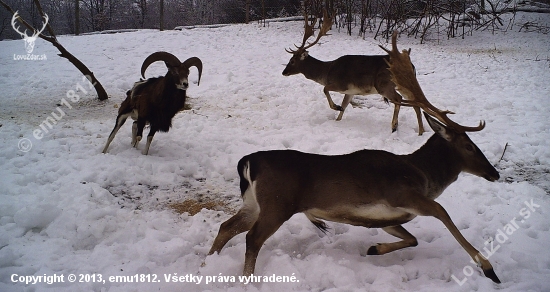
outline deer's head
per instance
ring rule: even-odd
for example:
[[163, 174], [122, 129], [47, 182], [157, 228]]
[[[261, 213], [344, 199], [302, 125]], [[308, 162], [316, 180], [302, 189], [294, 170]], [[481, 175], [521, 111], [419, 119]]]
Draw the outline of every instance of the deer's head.
[[304, 16], [305, 20], [305, 29], [303, 41], [301, 46], [295, 45], [297, 49], [296, 50], [290, 49], [286, 49], [287, 52], [293, 55], [282, 73], [284, 76], [288, 76], [301, 73], [302, 71], [301, 67], [304, 60], [308, 57], [308, 53], [307, 49], [315, 45], [319, 41], [321, 37], [327, 35], [327, 33], [330, 29], [332, 25], [332, 19], [328, 17], [327, 11], [324, 11], [323, 22], [322, 26], [317, 36], [316, 40], [311, 43], [306, 43], [309, 38], [315, 33], [313, 28], [315, 24], [317, 19], [316, 18], [312, 24], [309, 24], [307, 14], [306, 12]]

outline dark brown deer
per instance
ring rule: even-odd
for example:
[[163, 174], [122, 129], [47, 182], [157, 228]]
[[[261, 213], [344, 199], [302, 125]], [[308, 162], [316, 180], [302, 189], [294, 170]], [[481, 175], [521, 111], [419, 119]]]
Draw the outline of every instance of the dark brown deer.
[[[331, 29], [332, 21], [325, 12], [322, 26], [315, 41], [306, 44], [307, 40], [314, 34], [313, 25], [308, 24], [307, 13], [305, 17], [305, 31], [302, 45], [295, 50], [286, 50], [293, 55], [282, 74], [288, 76], [302, 73], [308, 79], [312, 80], [324, 86], [323, 91], [328, 101], [330, 108], [340, 112], [336, 120], [341, 120], [344, 112], [354, 95], [362, 95], [379, 94], [383, 96], [385, 101], [394, 103], [394, 111], [391, 126], [392, 132], [396, 131], [398, 126], [398, 118], [402, 97], [395, 90], [395, 85], [392, 81], [387, 63], [389, 55], [345, 55], [333, 61], [321, 61], [309, 55], [308, 49], [316, 44]], [[336, 105], [330, 95], [331, 91], [342, 93], [344, 97], [341, 105]], [[421, 114], [418, 107], [414, 106], [417, 118], [420, 136], [424, 131]]]
[[[374, 245], [368, 249], [368, 255], [382, 255], [399, 249], [418, 245], [417, 239], [401, 226], [417, 216], [431, 216], [440, 220], [475, 262], [479, 264], [485, 275], [496, 283], [500, 283], [490, 262], [463, 237], [444, 208], [434, 200], [463, 172], [482, 177], [489, 181], [496, 181], [501, 176], [465, 132], [479, 130], [460, 126], [447, 119], [450, 125], [444, 125], [425, 113], [429, 125], [435, 132], [421, 148], [408, 155], [399, 155], [379, 150], [361, 150], [350, 154], [331, 156], [312, 154], [289, 150], [281, 150], [258, 152], [242, 157], [237, 167], [240, 178], [240, 187], [244, 203], [238, 213], [222, 224], [208, 254], [220, 252], [226, 243], [237, 234], [247, 231], [245, 261], [243, 275], [249, 275], [254, 273], [257, 256], [263, 244], [281, 225], [295, 214], [301, 212], [316, 226], [322, 230], [327, 230], [325, 220], [373, 228], [381, 228], [388, 233], [401, 239], [397, 242]], [[399, 89], [424, 108], [422, 94], [407, 55], [403, 56], [396, 50], [395, 39], [389, 65]], [[445, 112], [436, 111], [437, 118], [446, 118]]]

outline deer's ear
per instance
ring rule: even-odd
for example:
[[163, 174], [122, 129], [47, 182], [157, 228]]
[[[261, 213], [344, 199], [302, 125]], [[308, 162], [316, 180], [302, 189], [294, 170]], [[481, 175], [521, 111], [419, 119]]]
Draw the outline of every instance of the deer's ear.
[[436, 120], [426, 113], [424, 112], [425, 117], [428, 122], [430, 126], [434, 131], [437, 134], [443, 138], [448, 141], [452, 140], [455, 134], [451, 131], [444, 125]]
[[300, 60], [302, 61], [306, 59], [308, 56], [308, 51], [304, 51], [300, 56]]

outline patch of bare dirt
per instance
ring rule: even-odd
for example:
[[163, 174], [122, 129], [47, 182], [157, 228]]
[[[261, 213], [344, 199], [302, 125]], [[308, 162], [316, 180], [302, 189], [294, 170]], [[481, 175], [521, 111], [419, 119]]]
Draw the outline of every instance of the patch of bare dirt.
[[179, 214], [188, 213], [191, 217], [198, 213], [203, 209], [218, 211], [222, 211], [226, 213], [234, 213], [234, 210], [228, 206], [228, 202], [209, 198], [207, 199], [198, 199], [200, 200], [192, 199], [187, 199], [181, 202], [168, 203], [168, 207], [172, 209]]

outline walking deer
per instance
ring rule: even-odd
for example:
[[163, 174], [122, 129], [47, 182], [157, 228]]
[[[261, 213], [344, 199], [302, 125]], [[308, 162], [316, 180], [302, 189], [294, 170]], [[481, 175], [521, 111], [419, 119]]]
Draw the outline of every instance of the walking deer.
[[394, 31], [392, 35], [392, 51], [388, 50], [381, 46], [379, 47], [389, 54], [388, 68], [391, 73], [391, 81], [396, 85], [395, 90], [402, 96], [406, 98], [406, 100], [396, 102], [402, 105], [422, 108], [426, 112], [435, 117], [448, 126], [450, 126], [462, 132], [479, 131], [485, 127], [485, 123], [481, 120], [479, 125], [475, 127], [463, 126], [458, 124], [447, 117], [447, 114], [454, 114], [453, 112], [446, 110], [440, 110], [430, 103], [425, 96], [414, 74], [414, 67], [410, 60], [410, 50], [404, 50], [400, 54], [397, 48], [396, 42], [397, 36], [397, 31]]
[[[387, 104], [390, 100], [394, 105], [394, 111], [391, 126], [392, 132], [396, 131], [398, 126], [398, 118], [402, 97], [395, 90], [395, 85], [392, 81], [387, 63], [389, 55], [345, 55], [332, 61], [322, 61], [310, 56], [307, 50], [316, 44], [331, 29], [332, 21], [325, 12], [322, 26], [316, 38], [313, 42], [306, 44], [307, 40], [314, 34], [315, 19], [313, 24], [308, 24], [307, 13], [305, 17], [305, 30], [302, 45], [295, 50], [289, 49], [285, 50], [293, 55], [282, 74], [288, 76], [301, 73], [308, 79], [312, 80], [324, 86], [323, 91], [328, 101], [330, 108], [340, 112], [336, 120], [341, 120], [346, 108], [355, 95], [381, 94]], [[419, 136], [424, 132], [421, 114], [418, 106], [413, 106], [417, 116]], [[342, 93], [344, 97], [341, 105], [336, 105], [330, 95], [331, 91]]]
[[209, 255], [220, 252], [229, 239], [247, 230], [245, 260], [243, 274], [249, 275], [254, 273], [257, 256], [263, 244], [281, 225], [295, 214], [302, 212], [318, 229], [327, 230], [325, 220], [372, 228], [379, 228], [402, 240], [397, 242], [374, 245], [368, 249], [368, 255], [382, 255], [399, 249], [418, 245], [417, 239], [401, 226], [417, 216], [431, 216], [440, 220], [475, 262], [479, 264], [485, 275], [496, 283], [500, 283], [490, 262], [463, 237], [444, 208], [434, 200], [463, 172], [469, 173], [493, 181], [499, 180], [500, 175], [465, 132], [481, 130], [460, 126], [448, 119], [445, 112], [431, 110], [425, 104], [425, 99], [413, 71], [407, 51], [400, 54], [397, 50], [394, 36], [389, 65], [398, 90], [414, 100], [416, 105], [432, 111], [437, 119], [446, 121], [446, 125], [423, 113], [434, 133], [422, 147], [409, 155], [399, 155], [379, 150], [361, 150], [350, 154], [330, 156], [305, 153], [291, 150], [281, 150], [257, 152], [243, 157], [237, 167], [240, 178], [240, 187], [244, 203], [238, 213], [222, 224], [210, 250]]

